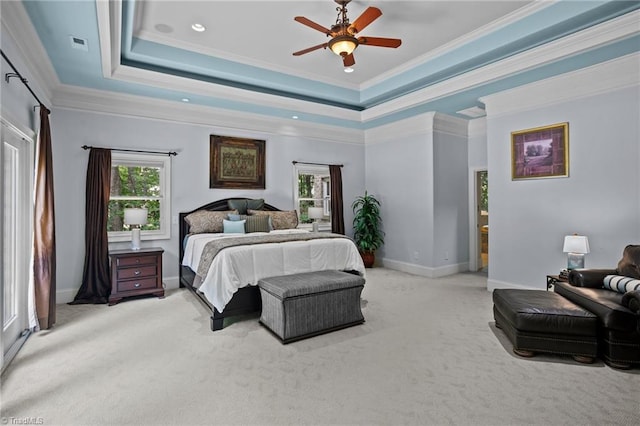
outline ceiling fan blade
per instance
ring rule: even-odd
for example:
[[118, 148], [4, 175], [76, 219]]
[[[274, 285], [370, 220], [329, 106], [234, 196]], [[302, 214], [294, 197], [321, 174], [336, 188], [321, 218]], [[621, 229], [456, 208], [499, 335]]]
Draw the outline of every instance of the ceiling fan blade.
[[353, 53], [348, 55], [343, 58], [343, 63], [344, 67], [350, 67], [354, 65], [355, 63], [355, 59]]
[[373, 46], [383, 47], [396, 48], [401, 45], [401, 39], [384, 38], [378, 37], [359, 37], [358, 40], [359, 44]]
[[349, 27], [349, 31], [351, 34], [355, 34], [361, 31], [375, 20], [382, 15], [382, 11], [375, 7], [368, 7]]
[[329, 43], [324, 43], [309, 48], [298, 51], [293, 53], [294, 56], [299, 56], [310, 52], [321, 48], [326, 48], [328, 44]]
[[298, 16], [293, 19], [296, 21], [323, 33], [328, 35], [332, 34], [331, 30], [326, 28], [323, 26], [312, 21], [305, 17], [301, 16]]

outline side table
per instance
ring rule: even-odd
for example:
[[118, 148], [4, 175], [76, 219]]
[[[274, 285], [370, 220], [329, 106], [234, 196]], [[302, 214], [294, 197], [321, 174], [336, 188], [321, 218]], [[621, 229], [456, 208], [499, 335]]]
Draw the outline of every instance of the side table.
[[553, 287], [556, 282], [568, 282], [568, 279], [559, 275], [548, 275], [546, 276], [547, 286], [547, 291], [551, 289], [553, 289]]
[[164, 298], [164, 290], [162, 280], [162, 255], [164, 251], [162, 248], [143, 248], [138, 250], [126, 249], [109, 251], [109, 255], [111, 262], [111, 273], [112, 287], [108, 302], [110, 306], [116, 304], [126, 297], [145, 295], [153, 295]]

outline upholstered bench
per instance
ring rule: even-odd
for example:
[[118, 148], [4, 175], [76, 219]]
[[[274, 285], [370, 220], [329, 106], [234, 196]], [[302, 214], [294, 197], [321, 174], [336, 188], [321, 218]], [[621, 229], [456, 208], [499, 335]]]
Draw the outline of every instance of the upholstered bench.
[[513, 345], [513, 351], [518, 355], [526, 357], [534, 356], [536, 352], [543, 352], [572, 355], [577, 362], [592, 363], [597, 355], [597, 317], [593, 314], [568, 300], [556, 293], [542, 290], [496, 289], [493, 293], [493, 309], [496, 326], [504, 331]]
[[262, 300], [262, 310], [260, 322], [273, 332], [285, 343], [342, 328], [363, 323], [364, 319], [361, 309], [360, 297], [365, 281], [361, 276], [340, 271], [326, 270], [321, 271], [274, 277], [262, 279], [258, 282]]

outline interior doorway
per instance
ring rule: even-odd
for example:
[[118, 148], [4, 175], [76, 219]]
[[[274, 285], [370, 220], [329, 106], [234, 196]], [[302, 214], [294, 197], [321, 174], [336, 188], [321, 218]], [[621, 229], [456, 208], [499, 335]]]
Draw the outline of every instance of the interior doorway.
[[481, 170], [476, 172], [476, 193], [477, 205], [476, 209], [477, 215], [477, 226], [479, 246], [478, 249], [479, 256], [477, 266], [478, 264], [478, 271], [482, 271], [487, 272], [489, 264], [489, 229], [488, 194], [488, 170]]
[[469, 172], [469, 270], [473, 272], [481, 272], [488, 275], [489, 261], [489, 219], [488, 200], [489, 196], [488, 185], [488, 172], [486, 168], [471, 168]]

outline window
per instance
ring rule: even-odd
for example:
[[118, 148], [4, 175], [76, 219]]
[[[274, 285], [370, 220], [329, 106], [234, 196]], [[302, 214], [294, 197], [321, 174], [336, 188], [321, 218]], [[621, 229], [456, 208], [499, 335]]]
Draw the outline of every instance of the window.
[[331, 229], [330, 194], [330, 183], [329, 166], [306, 165], [298, 163], [294, 165], [294, 198], [296, 209], [298, 213], [301, 228], [310, 228], [313, 220], [309, 218], [308, 211], [309, 207], [323, 207], [324, 216], [320, 221], [320, 229]]
[[111, 191], [110, 196], [107, 228], [110, 242], [127, 241], [131, 239], [130, 227], [124, 224], [124, 209], [132, 207], [139, 208], [146, 208], [148, 212], [148, 223], [141, 228], [142, 239], [170, 239], [170, 157], [163, 155], [157, 155], [137, 154], [113, 152], [111, 170]]

